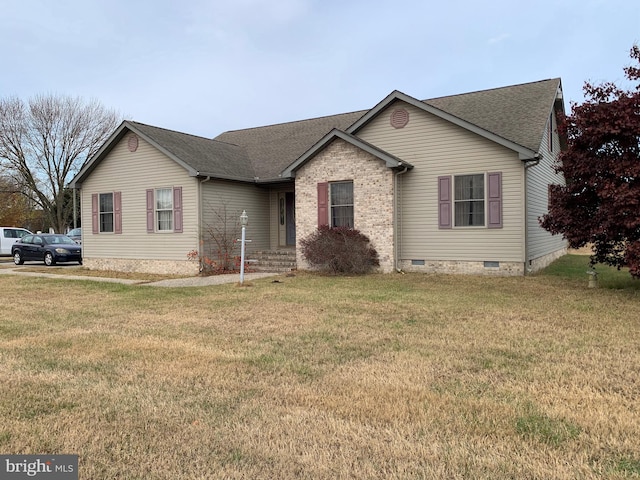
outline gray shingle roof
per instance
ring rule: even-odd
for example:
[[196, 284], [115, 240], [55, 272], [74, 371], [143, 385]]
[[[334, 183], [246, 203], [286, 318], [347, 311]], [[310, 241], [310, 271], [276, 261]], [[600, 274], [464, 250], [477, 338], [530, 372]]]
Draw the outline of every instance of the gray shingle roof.
[[344, 130], [362, 116], [366, 111], [354, 112], [287, 123], [226, 132], [216, 137], [215, 140], [243, 146], [252, 162], [256, 177], [265, 180], [278, 178], [279, 174], [290, 164], [303, 154], [325, 135], [333, 129]]
[[183, 162], [201, 175], [207, 175], [223, 178], [254, 181], [254, 171], [245, 148], [220, 141], [177, 132], [147, 125], [136, 122], [129, 122], [132, 127], [152, 141], [172, 156]]
[[[138, 133], [189, 171], [190, 175], [200, 175], [244, 181], [279, 181], [279, 175], [333, 129], [345, 131], [359, 120], [364, 121], [368, 112], [371, 117], [379, 107], [384, 107], [384, 101], [372, 109], [267, 126], [225, 132], [212, 139], [205, 138], [155, 127], [136, 122], [124, 122], [93, 159], [85, 165], [73, 181], [80, 184], [99, 162], [130, 129]], [[548, 116], [552, 111], [560, 83], [560, 78], [426, 100], [422, 102], [463, 120], [482, 131], [488, 132], [534, 152], [540, 149]], [[420, 106], [421, 102], [410, 97], [403, 96]]]
[[[536, 152], [540, 149], [547, 120], [552, 108], [560, 82], [560, 78], [547, 80], [426, 100], [423, 102], [475, 125], [510, 141]], [[289, 165], [296, 160], [332, 129], [345, 130], [369, 111], [365, 110], [349, 113], [281, 124], [226, 132], [214, 139], [243, 146], [252, 162], [256, 176], [263, 180], [276, 178]]]
[[557, 91], [560, 85], [560, 78], [541, 81], [463, 94], [424, 100], [424, 102], [467, 121], [524, 147], [537, 152], [540, 148], [547, 120], [552, 110]]

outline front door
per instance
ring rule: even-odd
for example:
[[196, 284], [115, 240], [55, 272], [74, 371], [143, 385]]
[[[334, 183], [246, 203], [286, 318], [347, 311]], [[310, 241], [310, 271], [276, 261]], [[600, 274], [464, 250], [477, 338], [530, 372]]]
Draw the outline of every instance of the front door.
[[278, 212], [279, 234], [279, 246], [295, 246], [295, 196], [294, 192], [280, 192], [278, 195]]
[[294, 192], [286, 192], [285, 196], [286, 206], [286, 246], [295, 246], [295, 199]]

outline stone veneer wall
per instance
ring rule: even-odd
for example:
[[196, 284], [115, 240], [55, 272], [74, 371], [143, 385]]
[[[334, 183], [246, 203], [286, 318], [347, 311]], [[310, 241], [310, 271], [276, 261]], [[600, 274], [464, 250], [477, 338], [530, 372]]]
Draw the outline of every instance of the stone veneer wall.
[[538, 271], [546, 267], [554, 261], [563, 256], [567, 254], [567, 249], [566, 247], [546, 255], [544, 255], [535, 259], [531, 260], [528, 268], [526, 273], [533, 273]]
[[423, 265], [413, 265], [411, 260], [401, 260], [400, 265], [401, 269], [406, 272], [429, 273], [456, 274], [482, 275], [493, 276], [521, 276], [525, 274], [523, 262], [499, 262], [498, 266], [485, 266], [485, 262], [469, 261], [459, 261], [451, 260], [447, 261], [431, 260], [425, 260]]
[[[411, 260], [404, 259], [400, 262], [401, 270], [408, 272], [436, 273], [453, 274], [464, 274], [498, 276], [521, 276], [525, 274], [525, 268], [523, 262], [498, 262], [498, 266], [485, 265], [485, 262], [461, 261], [449, 260], [451, 261], [424, 260], [424, 265], [414, 265]], [[526, 271], [527, 274], [536, 272], [544, 268], [567, 253], [567, 249], [564, 248], [559, 250], [535, 259], [531, 261]]]
[[[323, 182], [347, 181], [352, 180], [354, 184], [354, 227], [367, 236], [378, 253], [380, 262], [380, 271], [387, 273], [394, 270], [393, 186], [394, 174], [383, 161], [366, 152], [359, 149], [340, 139], [336, 139], [320, 153], [297, 171], [295, 182], [296, 206], [296, 238], [302, 239], [314, 232], [318, 225], [317, 202], [317, 184]], [[308, 269], [309, 265], [304, 260], [298, 247], [297, 252], [298, 269]]]
[[85, 258], [83, 260], [83, 266], [92, 270], [131, 272], [158, 274], [185, 275], [199, 275], [199, 267], [198, 262], [194, 261], [147, 260], [135, 259], [94, 258]]

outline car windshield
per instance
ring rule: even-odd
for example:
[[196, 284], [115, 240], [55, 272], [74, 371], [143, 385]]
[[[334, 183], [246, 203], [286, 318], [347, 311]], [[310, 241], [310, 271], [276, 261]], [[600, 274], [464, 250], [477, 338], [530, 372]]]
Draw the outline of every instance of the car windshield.
[[75, 244], [75, 243], [72, 239], [65, 235], [54, 235], [47, 237], [47, 243], [52, 244]]

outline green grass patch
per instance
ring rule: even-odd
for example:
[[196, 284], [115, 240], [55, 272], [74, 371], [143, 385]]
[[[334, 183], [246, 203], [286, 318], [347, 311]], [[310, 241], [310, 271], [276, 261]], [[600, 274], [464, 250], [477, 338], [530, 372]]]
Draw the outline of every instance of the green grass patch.
[[634, 291], [640, 291], [640, 280], [634, 279], [626, 268], [619, 269], [605, 265], [598, 264], [593, 267], [590, 264], [588, 255], [565, 255], [554, 262], [538, 274], [542, 276], [558, 277], [565, 281], [588, 284], [589, 277], [586, 271], [595, 271], [598, 275], [598, 288], [615, 289], [620, 289]]
[[621, 472], [627, 475], [635, 477], [640, 477], [640, 459], [628, 457], [622, 457], [615, 461], [614, 466], [614, 470], [617, 472]]
[[517, 433], [527, 440], [531, 440], [543, 443], [554, 447], [558, 447], [568, 441], [576, 438], [582, 431], [581, 427], [563, 419], [559, 419], [551, 417], [537, 410], [536, 408], [529, 404], [525, 408], [525, 413], [516, 418], [515, 428]]

